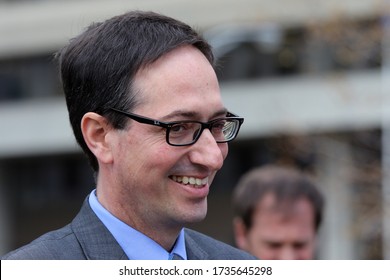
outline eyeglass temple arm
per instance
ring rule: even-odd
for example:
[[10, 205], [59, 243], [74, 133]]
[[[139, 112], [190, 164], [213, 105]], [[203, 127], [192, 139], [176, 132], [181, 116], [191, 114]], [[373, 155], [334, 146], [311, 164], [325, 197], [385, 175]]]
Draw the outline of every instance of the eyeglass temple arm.
[[111, 110], [124, 115], [140, 123], [142, 123], [159, 126], [163, 127], [167, 127], [169, 125], [165, 123], [157, 120], [156, 120], [145, 117], [140, 116], [136, 114], [130, 113], [113, 108], [110, 108], [110, 111]]

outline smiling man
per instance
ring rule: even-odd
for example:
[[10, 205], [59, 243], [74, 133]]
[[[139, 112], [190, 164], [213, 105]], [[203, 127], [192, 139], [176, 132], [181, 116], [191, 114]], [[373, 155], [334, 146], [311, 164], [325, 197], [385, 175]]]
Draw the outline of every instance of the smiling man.
[[189, 224], [200, 221], [205, 218], [207, 211], [207, 197], [216, 172], [221, 168], [228, 153], [228, 142], [236, 138], [243, 119], [229, 112], [222, 103], [219, 86], [213, 66], [213, 55], [209, 44], [186, 24], [156, 13], [136, 11], [124, 14], [90, 26], [86, 31], [74, 39], [58, 55], [70, 120], [76, 139], [88, 157], [96, 175], [96, 188], [85, 201], [79, 213], [71, 223], [63, 228], [46, 234], [31, 243], [8, 254], [2, 259], [254, 259], [251, 255], [197, 232], [184, 228]]

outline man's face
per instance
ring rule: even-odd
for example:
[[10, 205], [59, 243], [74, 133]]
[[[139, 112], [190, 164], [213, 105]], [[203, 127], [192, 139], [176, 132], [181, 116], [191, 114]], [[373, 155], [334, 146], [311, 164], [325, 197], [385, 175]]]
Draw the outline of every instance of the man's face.
[[[121, 206], [126, 212], [131, 223], [139, 229], [153, 224], [153, 228], [166, 227], [180, 227], [187, 223], [200, 221], [205, 217], [207, 210], [207, 197], [210, 185], [217, 171], [221, 168], [228, 151], [227, 143], [217, 144], [209, 130], [205, 129], [197, 142], [190, 146], [177, 147], [169, 145], [166, 141], [166, 130], [160, 127], [138, 123], [133, 120], [128, 129], [116, 131], [116, 146], [114, 153], [113, 171], [116, 177], [115, 185], [120, 188], [121, 196]], [[147, 117], [166, 122], [186, 120], [192, 120], [205, 122], [218, 118], [226, 116], [226, 110], [222, 103], [218, 82], [214, 70], [202, 53], [193, 47], [186, 46], [176, 49], [165, 55], [149, 66], [139, 71], [135, 77], [134, 89], [139, 92], [140, 105], [131, 112]]]
[[254, 213], [252, 226], [246, 234], [246, 245], [248, 250], [259, 258], [264, 259], [314, 259], [316, 233], [314, 225], [314, 211], [313, 207], [305, 197], [291, 203], [284, 204], [276, 201], [274, 194], [267, 194], [261, 201]]

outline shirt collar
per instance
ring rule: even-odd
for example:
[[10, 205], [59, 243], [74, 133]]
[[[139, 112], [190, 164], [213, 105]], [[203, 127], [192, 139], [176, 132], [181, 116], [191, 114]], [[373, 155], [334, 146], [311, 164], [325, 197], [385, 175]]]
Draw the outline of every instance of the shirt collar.
[[167, 251], [152, 239], [126, 224], [114, 216], [103, 207], [98, 200], [96, 194], [96, 190], [93, 190], [89, 197], [89, 202], [91, 207], [94, 212], [111, 233], [127, 255], [129, 259], [138, 260], [166, 260], [171, 259], [173, 254], [176, 254], [180, 256], [185, 260], [187, 259], [185, 244], [185, 238], [184, 229], [181, 230], [179, 235], [171, 252]]

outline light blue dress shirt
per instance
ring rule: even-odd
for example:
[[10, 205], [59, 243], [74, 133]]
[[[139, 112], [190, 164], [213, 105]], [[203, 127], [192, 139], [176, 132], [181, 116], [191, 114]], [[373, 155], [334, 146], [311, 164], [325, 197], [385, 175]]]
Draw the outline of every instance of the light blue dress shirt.
[[96, 194], [96, 190], [93, 190], [89, 197], [89, 204], [94, 212], [111, 233], [127, 255], [129, 259], [138, 260], [172, 260], [173, 254], [177, 254], [186, 261], [187, 257], [185, 246], [185, 236], [184, 229], [181, 230], [179, 235], [171, 252], [166, 251], [163, 247], [147, 236], [126, 224], [114, 216], [103, 207], [98, 200]]

